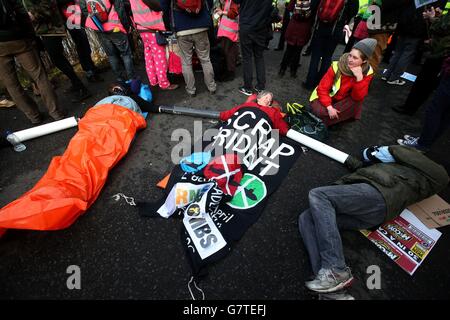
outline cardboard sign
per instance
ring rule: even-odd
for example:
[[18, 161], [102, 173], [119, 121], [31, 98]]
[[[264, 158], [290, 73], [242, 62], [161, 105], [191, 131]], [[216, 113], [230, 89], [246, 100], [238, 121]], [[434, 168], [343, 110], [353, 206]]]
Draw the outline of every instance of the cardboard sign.
[[438, 240], [442, 233], [437, 230], [427, 228], [410, 210], [406, 209], [398, 217], [381, 225], [376, 231], [371, 232], [363, 229], [361, 232], [392, 260], [409, 274], [413, 275], [414, 273], [428, 255]]
[[408, 207], [409, 210], [425, 225], [430, 229], [437, 228], [445, 226], [450, 225], [450, 204], [449, 204], [437, 195], [433, 196], [415, 204]]

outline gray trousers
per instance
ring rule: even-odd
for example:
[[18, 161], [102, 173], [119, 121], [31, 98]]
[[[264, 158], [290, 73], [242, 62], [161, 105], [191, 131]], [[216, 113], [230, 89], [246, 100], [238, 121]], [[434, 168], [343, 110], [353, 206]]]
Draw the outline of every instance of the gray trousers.
[[379, 225], [383, 222], [386, 214], [386, 206], [384, 198], [378, 190], [366, 183], [359, 184], [326, 186], [312, 189], [309, 194], [309, 200], [310, 208], [304, 211], [299, 217], [299, 230], [309, 255], [310, 260], [314, 274], [317, 274], [321, 268], [332, 269], [336, 271], [341, 271], [346, 268], [341, 238], [338, 229], [357, 230], [369, 228]]
[[397, 41], [394, 53], [390, 60], [390, 63], [387, 70], [383, 75], [390, 81], [394, 81], [400, 79], [401, 75], [406, 71], [408, 67], [414, 59], [416, 52], [421, 40], [420, 38], [414, 38], [410, 37], [400, 36]]
[[192, 64], [192, 59], [194, 48], [202, 66], [204, 77], [204, 81], [207, 87], [210, 92], [216, 90], [216, 84], [214, 78], [214, 71], [210, 59], [210, 45], [207, 31], [203, 31], [201, 32], [190, 35], [178, 36], [177, 38], [181, 53], [183, 75], [186, 85], [186, 91], [190, 94], [196, 93], [195, 80]]

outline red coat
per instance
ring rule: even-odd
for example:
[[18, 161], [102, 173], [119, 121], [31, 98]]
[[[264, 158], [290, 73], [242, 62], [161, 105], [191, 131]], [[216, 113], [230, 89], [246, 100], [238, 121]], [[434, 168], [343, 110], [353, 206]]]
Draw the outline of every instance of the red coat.
[[274, 129], [278, 129], [281, 135], [285, 136], [289, 129], [288, 125], [283, 119], [283, 117], [279, 110], [273, 107], [268, 107], [259, 105], [253, 102], [247, 102], [228, 110], [220, 113], [220, 121], [226, 121], [233, 116], [235, 112], [242, 108], [247, 107], [256, 107], [265, 112], [270, 118], [272, 122], [272, 126]]
[[[296, 46], [303, 46], [307, 44], [311, 36], [312, 31], [312, 27], [314, 20], [314, 16], [312, 15], [307, 19], [301, 20], [296, 17], [296, 13], [291, 18], [286, 31], [285, 37], [286, 41], [289, 45]], [[286, 9], [291, 12], [294, 11], [294, 7], [297, 0], [292, 0], [289, 4]]]
[[373, 74], [369, 75], [365, 75], [361, 81], [357, 82], [355, 77], [351, 76], [341, 75], [341, 85], [339, 91], [332, 97], [330, 97], [330, 93], [334, 83], [335, 79], [335, 74], [331, 66], [320, 82], [317, 89], [319, 100], [322, 106], [327, 107], [350, 96], [353, 100], [358, 102], [363, 100], [367, 96], [370, 83], [373, 78]]

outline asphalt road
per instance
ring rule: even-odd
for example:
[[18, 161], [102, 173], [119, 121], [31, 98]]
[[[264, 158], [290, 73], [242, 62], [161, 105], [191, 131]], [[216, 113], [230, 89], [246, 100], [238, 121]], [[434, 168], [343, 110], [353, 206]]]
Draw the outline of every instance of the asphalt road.
[[[174, 166], [170, 161], [171, 149], [178, 141], [171, 141], [171, 133], [179, 127], [194, 132], [194, 121], [201, 123], [204, 129], [213, 125], [211, 121], [188, 117], [159, 114], [148, 117], [148, 127], [138, 134], [128, 154], [111, 172], [98, 200], [69, 229], [49, 232], [10, 230], [0, 241], [0, 299], [191, 299], [187, 286], [190, 272], [179, 238], [180, 220], [139, 218], [136, 209], [111, 199], [114, 194], [121, 193], [141, 199], [156, 200], [163, 194], [155, 185]], [[199, 284], [208, 299], [248, 299], [291, 300], [318, 299], [304, 287], [304, 282], [311, 274], [307, 254], [299, 235], [297, 225], [298, 215], [308, 206], [307, 197], [309, 189], [329, 184], [348, 172], [343, 166], [313, 151], [307, 151], [295, 164], [277, 192], [272, 195], [261, 217], [235, 246], [230, 255], [209, 268], [209, 276]], [[349, 292], [357, 299], [447, 299], [450, 286], [449, 264], [450, 227], [440, 228], [442, 236], [433, 250], [412, 277], [391, 261], [358, 232], [342, 232], [346, 260], [357, 280]], [[420, 132], [423, 109], [414, 117], [398, 115], [391, 110], [390, 106], [403, 102], [411, 85], [392, 87], [376, 78], [365, 101], [362, 120], [341, 125], [331, 130], [327, 143], [345, 152], [357, 155], [365, 146], [394, 144], [402, 135]], [[26, 142], [27, 150], [17, 154], [10, 148], [0, 149], [0, 208], [11, 202], [33, 187], [47, 169], [52, 157], [62, 154], [77, 129], [71, 129]], [[246, 97], [236, 90], [241, 84], [241, 66], [236, 80], [226, 83], [219, 83], [216, 95], [210, 96], [203, 83], [201, 73], [196, 73], [198, 92], [197, 98], [189, 98], [183, 88], [170, 92], [155, 91], [155, 101], [160, 104], [173, 104], [201, 109], [226, 110], [244, 101]], [[308, 102], [309, 93], [300, 86], [306, 74], [309, 57], [303, 57], [298, 79], [276, 77], [282, 53], [269, 50], [266, 54], [268, 87], [281, 102]], [[108, 81], [88, 86], [95, 95], [82, 104], [71, 104], [69, 98], [64, 96], [63, 89], [69, 86], [68, 81], [62, 81], [57, 90], [62, 105], [70, 114], [82, 116], [90, 106], [105, 96], [107, 84], [114, 78], [109, 70], [101, 75]], [[16, 108], [0, 109], [0, 129], [18, 130], [29, 127], [27, 119]], [[433, 146], [429, 156], [449, 169], [450, 131]], [[78, 265], [81, 271], [81, 290], [69, 290], [66, 285], [67, 269], [71, 265]], [[370, 265], [378, 265], [382, 271], [381, 290], [369, 290], [366, 285], [369, 275], [366, 271]], [[440, 194], [446, 201], [450, 202], [450, 187]], [[144, 64], [136, 67], [145, 80]], [[183, 86], [182, 77], [175, 80]]]

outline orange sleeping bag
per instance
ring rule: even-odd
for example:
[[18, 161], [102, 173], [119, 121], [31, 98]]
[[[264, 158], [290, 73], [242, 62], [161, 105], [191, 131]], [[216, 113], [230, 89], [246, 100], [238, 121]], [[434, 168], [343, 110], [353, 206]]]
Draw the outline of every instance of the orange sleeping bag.
[[0, 236], [8, 229], [56, 230], [67, 228], [94, 203], [106, 181], [109, 172], [128, 151], [131, 143], [137, 131], [146, 127], [146, 121], [142, 115], [121, 106], [109, 104], [92, 107], [78, 123], [79, 130], [71, 140], [64, 154], [53, 158], [46, 173], [34, 187], [18, 199], [7, 205], [0, 210]]

